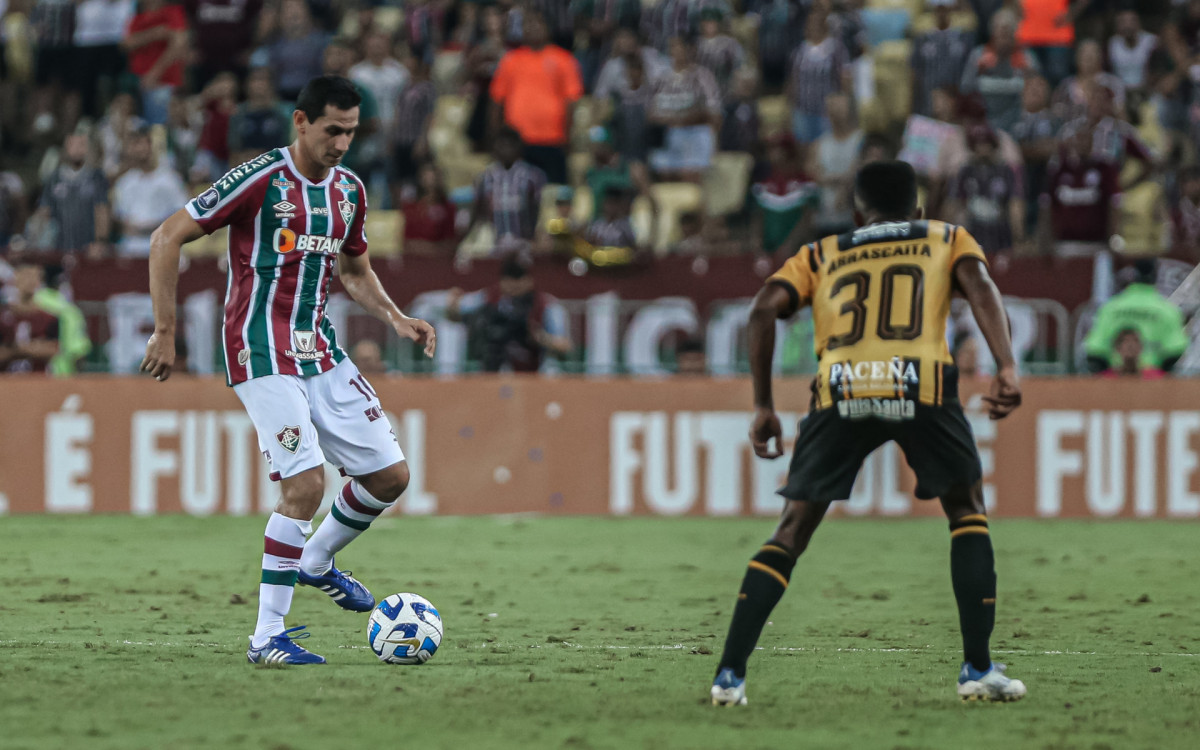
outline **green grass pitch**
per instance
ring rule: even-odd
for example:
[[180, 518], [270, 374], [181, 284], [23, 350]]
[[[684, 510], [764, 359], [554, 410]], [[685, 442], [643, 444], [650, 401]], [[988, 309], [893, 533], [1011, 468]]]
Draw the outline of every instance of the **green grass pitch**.
[[1009, 705], [961, 704], [952, 689], [961, 655], [948, 570], [948, 532], [941, 521], [830, 520], [818, 534], [750, 662], [748, 708], [708, 706], [707, 692], [745, 562], [772, 529], [771, 520], [461, 518], [383, 519], [341, 557], [378, 596], [411, 590], [431, 598], [443, 614], [447, 638], [431, 663], [418, 667], [383, 666], [365, 646], [366, 615], [346, 613], [313, 589], [298, 588], [290, 624], [308, 624], [314, 636], [305, 644], [330, 659], [325, 667], [270, 669], [248, 665], [243, 654], [254, 621], [263, 518], [12, 517], [0, 519], [0, 566], [7, 582], [0, 603], [0, 748], [262, 748], [266, 750], [373, 747], [482, 748], [1054, 748], [1195, 748], [1200, 731], [1200, 525], [1157, 522], [994, 521], [1001, 592], [993, 648], [1030, 690], [1027, 700]]

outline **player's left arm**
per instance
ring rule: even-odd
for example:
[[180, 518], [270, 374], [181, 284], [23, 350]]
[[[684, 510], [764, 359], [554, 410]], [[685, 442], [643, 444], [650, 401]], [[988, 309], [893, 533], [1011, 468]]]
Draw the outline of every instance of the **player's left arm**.
[[960, 227], [955, 242], [955, 252], [959, 257], [954, 261], [953, 272], [955, 285], [967, 299], [973, 314], [994, 358], [997, 368], [990, 395], [984, 397], [991, 419], [1001, 419], [1007, 416], [1021, 404], [1022, 397], [1011, 340], [1009, 320], [999, 291], [988, 272], [986, 262], [978, 244]]
[[369, 313], [390, 325], [401, 337], [409, 339], [423, 346], [426, 356], [433, 358], [436, 348], [436, 334], [433, 326], [425, 321], [405, 315], [385, 291], [378, 277], [371, 267], [366, 253], [355, 255], [342, 253], [339, 260], [339, 275], [347, 293]]

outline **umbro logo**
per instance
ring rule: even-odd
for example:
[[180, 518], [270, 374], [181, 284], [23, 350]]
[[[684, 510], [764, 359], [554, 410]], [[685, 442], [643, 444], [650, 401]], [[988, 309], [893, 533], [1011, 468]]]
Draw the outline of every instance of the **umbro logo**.
[[296, 205], [288, 201], [284, 200], [276, 203], [272, 206], [275, 212], [275, 218], [280, 219], [290, 219], [295, 217]]

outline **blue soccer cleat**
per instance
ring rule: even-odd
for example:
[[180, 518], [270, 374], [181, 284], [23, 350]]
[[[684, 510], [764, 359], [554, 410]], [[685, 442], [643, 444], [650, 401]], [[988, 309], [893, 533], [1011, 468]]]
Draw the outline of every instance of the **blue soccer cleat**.
[[713, 705], [722, 706], [746, 705], [747, 703], [744, 678], [737, 678], [732, 668], [725, 668], [720, 671], [715, 679], [710, 692]]
[[251, 647], [246, 654], [249, 662], [256, 664], [282, 665], [326, 664], [325, 658], [310, 652], [296, 644], [296, 640], [307, 638], [311, 635], [307, 632], [297, 635], [289, 635], [298, 631], [304, 630], [305, 626], [298, 626], [285, 630], [282, 634], [271, 637], [263, 647], [257, 648]]
[[1010, 678], [1005, 675], [1006, 665], [993, 662], [988, 670], [982, 672], [974, 668], [968, 663], [963, 663], [958, 680], [957, 693], [963, 701], [986, 701], [1005, 702], [1018, 701], [1026, 695], [1026, 686], [1019, 680]]
[[340, 571], [332, 566], [325, 574], [317, 576], [306, 574], [302, 569], [298, 573], [297, 582], [303, 585], [318, 588], [332, 598], [341, 608], [356, 612], [367, 612], [373, 609], [376, 602], [369, 590], [352, 576], [350, 571]]

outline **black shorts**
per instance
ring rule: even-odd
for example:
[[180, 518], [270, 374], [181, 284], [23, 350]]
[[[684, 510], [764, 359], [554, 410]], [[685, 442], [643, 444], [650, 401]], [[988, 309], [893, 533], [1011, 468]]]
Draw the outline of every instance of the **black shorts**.
[[45, 47], [38, 50], [35, 60], [35, 82], [40, 86], [58, 84], [67, 87], [77, 75], [73, 72], [78, 64], [78, 60], [73, 47]]
[[[982, 470], [972, 431], [957, 400], [934, 406], [892, 399], [857, 399], [834, 407], [812, 411], [801, 421], [786, 485], [778, 493], [789, 499], [822, 502], [847, 499], [863, 462], [870, 453], [888, 441], [896, 441], [917, 477], [916, 496], [920, 499], [939, 498], [953, 487], [970, 486], [982, 478]], [[869, 415], [880, 412], [888, 414], [888, 419], [875, 416], [844, 417], [838, 409], [842, 405]]]
[[523, 159], [528, 163], [539, 168], [545, 173], [548, 183], [555, 184], [564, 184], [568, 183], [566, 152], [565, 147], [551, 146], [525, 145]]
[[398, 144], [389, 161], [389, 174], [392, 182], [402, 184], [416, 184], [421, 162], [413, 156], [414, 144]]

